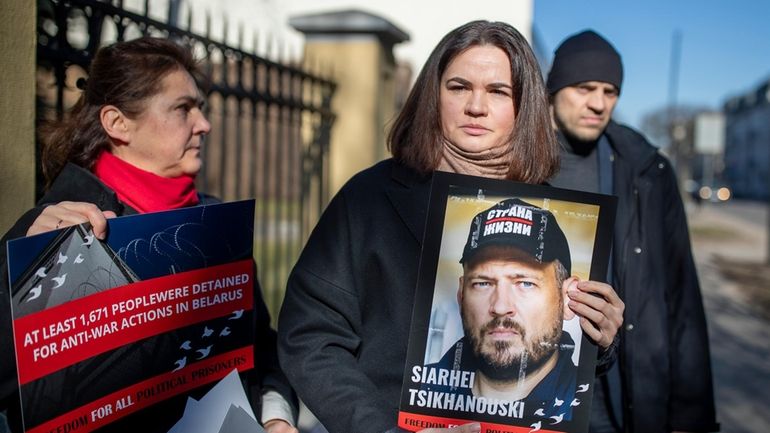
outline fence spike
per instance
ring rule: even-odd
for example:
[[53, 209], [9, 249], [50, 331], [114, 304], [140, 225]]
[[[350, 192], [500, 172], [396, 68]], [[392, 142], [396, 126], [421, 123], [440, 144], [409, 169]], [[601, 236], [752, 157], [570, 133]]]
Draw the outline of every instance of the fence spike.
[[205, 27], [206, 25], [205, 31], [206, 39], [211, 40], [211, 28], [212, 22], [211, 13], [210, 11], [206, 11], [206, 21]]
[[302, 69], [306, 69], [305, 60], [304, 49], [300, 46], [295, 46], [297, 65], [301, 67]]
[[244, 29], [243, 22], [239, 22], [238, 31], [238, 49], [242, 51], [243, 51], [244, 43], [244, 34], [245, 30]]
[[295, 56], [295, 52], [294, 48], [290, 45], [287, 44], [287, 53], [288, 57], [287, 62], [290, 66], [297, 67], [298, 65], [297, 61], [297, 57]]
[[284, 62], [291, 65], [295, 65], [294, 61], [293, 50], [291, 46], [287, 40], [284, 40], [283, 43], [286, 58]]
[[303, 58], [301, 48], [297, 46], [294, 46], [292, 50], [293, 54], [294, 62], [297, 68], [304, 68], [303, 65]]
[[315, 65], [313, 65], [314, 70], [312, 71], [321, 78], [325, 78], [323, 74], [324, 64], [324, 59], [320, 57], [316, 57], [315, 60]]
[[228, 21], [226, 14], [225, 16], [223, 11], [223, 30], [222, 43], [223, 43], [229, 46], [227, 37], [229, 32], [229, 19]]
[[266, 38], [266, 46], [265, 57], [270, 60], [274, 60], [270, 57], [272, 57], [272, 51], [274, 39], [272, 35], [268, 34]]
[[285, 40], [279, 39], [278, 43], [280, 47], [279, 62], [284, 63], [288, 63], [289, 61], [288, 46]]
[[[171, 27], [181, 28], [180, 24], [181, 11], [181, 7], [180, 0], [169, 0], [168, 5], [167, 16], [166, 21]], [[145, 4], [148, 5], [147, 0], [145, 0]]]
[[328, 71], [326, 79], [329, 80], [333, 80], [334, 77], [336, 73], [335, 68], [336, 70], [334, 62], [330, 61], [327, 63]]

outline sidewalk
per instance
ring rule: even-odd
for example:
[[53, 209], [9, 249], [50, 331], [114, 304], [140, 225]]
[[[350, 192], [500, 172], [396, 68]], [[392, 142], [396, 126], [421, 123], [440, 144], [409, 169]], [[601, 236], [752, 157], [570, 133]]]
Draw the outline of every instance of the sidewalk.
[[704, 203], [701, 208], [690, 207], [689, 218], [693, 249], [701, 283], [709, 330], [718, 418], [724, 433], [765, 433], [770, 427], [770, 316], [770, 268], [767, 264], [767, 205], [739, 201], [722, 204]]

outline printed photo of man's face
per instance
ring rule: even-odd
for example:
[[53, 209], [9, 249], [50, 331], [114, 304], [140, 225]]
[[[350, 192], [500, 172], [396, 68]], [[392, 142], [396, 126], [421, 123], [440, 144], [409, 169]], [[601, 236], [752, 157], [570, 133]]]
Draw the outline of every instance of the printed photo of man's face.
[[457, 296], [465, 335], [472, 347], [480, 371], [493, 381], [512, 382], [520, 379], [543, 366], [558, 349], [562, 331], [562, 324], [564, 313], [562, 284], [567, 277], [566, 271], [557, 260], [542, 264], [516, 247], [490, 246], [479, 251], [464, 265]]

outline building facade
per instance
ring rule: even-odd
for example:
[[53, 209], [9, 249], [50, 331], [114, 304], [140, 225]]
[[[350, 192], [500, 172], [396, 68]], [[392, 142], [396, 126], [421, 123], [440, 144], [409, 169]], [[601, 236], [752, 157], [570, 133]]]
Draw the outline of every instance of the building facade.
[[725, 176], [733, 191], [733, 195], [737, 198], [764, 200], [770, 198], [770, 78], [749, 92], [729, 99], [724, 105], [725, 121]]

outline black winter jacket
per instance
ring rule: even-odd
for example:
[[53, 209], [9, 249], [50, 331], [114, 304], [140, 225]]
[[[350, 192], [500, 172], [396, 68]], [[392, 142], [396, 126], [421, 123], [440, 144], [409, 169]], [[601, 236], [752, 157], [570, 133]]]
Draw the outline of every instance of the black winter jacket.
[[606, 130], [614, 155], [614, 190], [619, 199], [613, 251], [614, 268], [613, 285], [624, 300], [626, 306], [619, 359], [624, 387], [624, 416], [627, 431], [638, 433], [661, 433], [675, 431], [701, 432], [716, 431], [720, 428], [716, 422], [708, 338], [700, 288], [691, 252], [687, 222], [675, 175], [668, 161], [639, 134], [628, 128], [611, 122]]
[[282, 367], [302, 400], [331, 433], [381, 433], [395, 427], [405, 361], [419, 257], [430, 190], [430, 178], [421, 177], [409, 169], [388, 160], [354, 176], [331, 201], [314, 230], [290, 277], [279, 319], [279, 354]]
[[[25, 236], [27, 230], [47, 205], [55, 204], [64, 201], [91, 202], [103, 211], [112, 210], [119, 216], [137, 214], [135, 210], [119, 201], [116, 194], [88, 171], [73, 164], [68, 164], [54, 182], [50, 189], [34, 208], [25, 213], [0, 241], [0, 324], [0, 398], [0, 410], [7, 408], [9, 421], [13, 431], [21, 431], [19, 413], [19, 401], [11, 325], [12, 321], [9, 301], [6, 241]], [[267, 349], [276, 347], [276, 333], [270, 326], [269, 313], [264, 303], [258, 283], [256, 283], [254, 296], [255, 304], [255, 338], [258, 343], [255, 347], [255, 367], [248, 376], [247, 392], [253, 404], [255, 413], [259, 419], [261, 389], [272, 389], [282, 395], [285, 400], [291, 404], [296, 416], [298, 403], [295, 395], [282, 372], [278, 363], [276, 350]], [[186, 402], [186, 397], [168, 399], [167, 404], [161, 404], [145, 419], [153, 419], [153, 424], [170, 423], [169, 429], [182, 413]], [[201, 196], [201, 204], [216, 203], [217, 199], [207, 196]], [[120, 420], [116, 429], [120, 430], [128, 427]], [[170, 410], [168, 405], [174, 405], [176, 409]], [[138, 421], [141, 425], [147, 421]]]
[[[302, 400], [331, 433], [382, 433], [395, 428], [405, 363], [420, 254], [429, 199], [431, 178], [423, 176], [392, 160], [386, 160], [354, 176], [331, 201], [312, 233], [290, 277], [279, 319], [279, 355], [283, 369]], [[609, 363], [615, 351], [609, 349], [599, 363]]]

